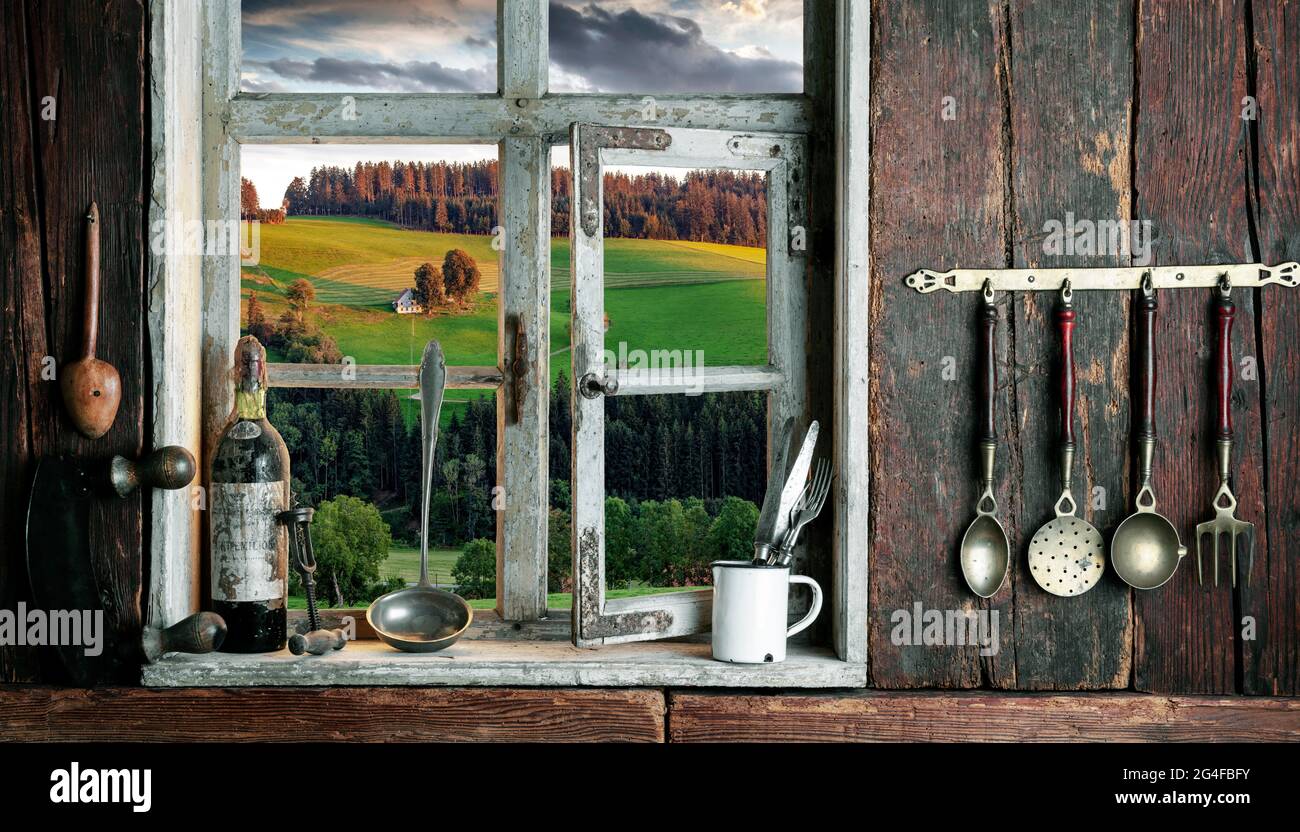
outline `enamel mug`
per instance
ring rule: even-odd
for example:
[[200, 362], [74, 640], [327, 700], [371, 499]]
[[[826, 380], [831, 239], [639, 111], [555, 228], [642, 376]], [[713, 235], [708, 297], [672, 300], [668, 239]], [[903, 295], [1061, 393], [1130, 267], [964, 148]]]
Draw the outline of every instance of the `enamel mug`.
[[[808, 627], [820, 612], [823, 601], [822, 590], [814, 579], [801, 575], [790, 575], [789, 566], [756, 565], [749, 561], [734, 560], [713, 562], [712, 653], [716, 660], [740, 663], [760, 663], [781, 662], [786, 658], [786, 639]], [[789, 587], [793, 584], [807, 584], [814, 597], [810, 611], [797, 623], [788, 627]]]

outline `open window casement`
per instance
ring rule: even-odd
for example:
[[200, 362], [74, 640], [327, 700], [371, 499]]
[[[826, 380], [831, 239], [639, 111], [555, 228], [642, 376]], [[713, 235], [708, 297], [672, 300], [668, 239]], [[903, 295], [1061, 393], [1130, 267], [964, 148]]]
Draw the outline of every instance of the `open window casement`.
[[[756, 391], [768, 392], [767, 435], [770, 460], [774, 428], [791, 416], [800, 422], [804, 414], [806, 328], [804, 266], [807, 241], [805, 173], [806, 145], [803, 136], [711, 130], [574, 124], [571, 129], [573, 186], [571, 210], [572, 366], [572, 467], [573, 635], [576, 646], [589, 646], [676, 637], [710, 630], [712, 589], [608, 600], [605, 596], [605, 396]], [[691, 368], [691, 379], [677, 372], [607, 366], [604, 334], [603, 177], [607, 166], [763, 171], [767, 179], [766, 281], [768, 364], [763, 366], [710, 366]]]

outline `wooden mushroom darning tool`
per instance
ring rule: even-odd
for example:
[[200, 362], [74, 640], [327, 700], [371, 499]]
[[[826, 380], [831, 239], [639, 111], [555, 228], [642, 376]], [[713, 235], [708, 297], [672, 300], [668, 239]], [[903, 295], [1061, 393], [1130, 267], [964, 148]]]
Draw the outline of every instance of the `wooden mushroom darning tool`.
[[1202, 584], [1202, 538], [1208, 534], [1212, 539], [1212, 551], [1214, 584], [1218, 586], [1219, 535], [1227, 535], [1232, 573], [1232, 586], [1236, 586], [1236, 546], [1239, 535], [1247, 538], [1247, 585], [1253, 565], [1254, 524], [1234, 518], [1237, 501], [1230, 487], [1230, 466], [1233, 441], [1233, 426], [1231, 414], [1232, 367], [1231, 332], [1236, 308], [1230, 298], [1231, 286], [1226, 276], [1220, 281], [1217, 313], [1218, 337], [1216, 361], [1217, 425], [1216, 451], [1219, 485], [1212, 502], [1215, 518], [1201, 523], [1196, 527], [1198, 584]]
[[87, 438], [96, 439], [104, 435], [113, 424], [121, 399], [121, 381], [117, 370], [110, 364], [96, 357], [100, 287], [100, 241], [99, 214], [96, 203], [92, 203], [86, 218], [85, 241], [86, 254], [85, 271], [85, 299], [83, 329], [83, 346], [81, 358], [64, 366], [60, 373], [60, 386], [65, 405], [77, 430]]
[[190, 616], [167, 628], [147, 626], [143, 629], [140, 647], [146, 663], [153, 664], [167, 653], [176, 652], [199, 654], [209, 653], [219, 649], [225, 638], [227, 627], [221, 616], [213, 612], [201, 612]]

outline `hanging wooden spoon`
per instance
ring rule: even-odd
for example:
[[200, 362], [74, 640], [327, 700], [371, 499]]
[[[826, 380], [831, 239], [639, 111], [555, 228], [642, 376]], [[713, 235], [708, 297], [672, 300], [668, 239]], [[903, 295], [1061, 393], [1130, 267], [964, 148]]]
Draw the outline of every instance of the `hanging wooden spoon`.
[[85, 297], [82, 358], [64, 366], [60, 376], [60, 385], [65, 405], [77, 430], [89, 439], [97, 439], [106, 433], [114, 421], [121, 399], [121, 386], [119, 372], [110, 364], [96, 358], [100, 288], [100, 251], [99, 214], [96, 203], [92, 203], [89, 210], [85, 234], [86, 250], [85, 281]]

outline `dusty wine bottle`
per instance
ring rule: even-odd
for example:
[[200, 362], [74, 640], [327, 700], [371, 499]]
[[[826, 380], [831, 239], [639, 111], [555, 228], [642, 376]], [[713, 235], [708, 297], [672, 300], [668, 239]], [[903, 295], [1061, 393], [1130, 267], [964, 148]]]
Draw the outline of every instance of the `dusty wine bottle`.
[[211, 558], [211, 609], [226, 621], [228, 633], [220, 649], [224, 652], [247, 653], [276, 651], [286, 647], [286, 610], [288, 547], [287, 529], [275, 516], [290, 506], [290, 464], [287, 448], [279, 433], [266, 419], [266, 352], [256, 338], [247, 335], [237, 342], [234, 358], [235, 407], [232, 421], [219, 440], [212, 462], [209, 494]]

